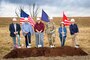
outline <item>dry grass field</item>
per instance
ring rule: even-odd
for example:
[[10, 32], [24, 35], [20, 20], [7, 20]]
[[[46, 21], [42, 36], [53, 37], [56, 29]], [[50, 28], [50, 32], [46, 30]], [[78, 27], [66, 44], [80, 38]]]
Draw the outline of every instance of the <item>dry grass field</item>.
[[[53, 57], [35, 57], [23, 58], [9, 59], [6, 60], [61, 60], [59, 59], [64, 60], [90, 60], [90, 22], [90, 17], [72, 17], [75, 18], [77, 23], [79, 27], [78, 42], [79, 43], [81, 48], [86, 52], [89, 54], [88, 56], [73, 56], [59, 57], [61, 56]], [[0, 60], [4, 60], [6, 59], [2, 59], [4, 58], [2, 57], [9, 53], [12, 49], [13, 44], [12, 41], [11, 37], [9, 36], [9, 32], [8, 28], [10, 23], [11, 23], [11, 18], [0, 18]], [[58, 18], [54, 17], [54, 22], [55, 22], [57, 27], [56, 32], [56, 40], [55, 44], [56, 42], [56, 47], [60, 46], [60, 41], [58, 35], [58, 29], [61, 18], [57, 17]], [[69, 29], [67, 26], [68, 34], [66, 42], [66, 44], [64, 45], [71, 46], [71, 41], [72, 43], [71, 38], [71, 37], [69, 33]], [[47, 37], [45, 34], [44, 40], [44, 44], [47, 48], [48, 46], [48, 42]], [[32, 47], [35, 47], [35, 37], [33, 34], [32, 39]], [[24, 38], [21, 32], [21, 44], [24, 44], [25, 46]]]

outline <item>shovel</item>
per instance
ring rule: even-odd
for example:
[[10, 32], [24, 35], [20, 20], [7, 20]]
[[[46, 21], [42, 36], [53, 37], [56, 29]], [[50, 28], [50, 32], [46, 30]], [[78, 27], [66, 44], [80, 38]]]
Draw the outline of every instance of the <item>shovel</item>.
[[38, 47], [42, 47], [42, 45], [40, 43], [40, 33], [39, 36], [39, 42]]

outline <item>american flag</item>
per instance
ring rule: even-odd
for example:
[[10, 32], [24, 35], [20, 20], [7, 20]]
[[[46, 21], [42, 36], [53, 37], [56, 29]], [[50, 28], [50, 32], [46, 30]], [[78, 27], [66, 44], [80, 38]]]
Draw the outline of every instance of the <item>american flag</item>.
[[68, 19], [64, 13], [63, 11], [63, 21], [65, 25], [65, 26], [69, 26], [71, 23], [69, 19]]
[[28, 18], [29, 21], [32, 26], [36, 25], [35, 24], [34, 20], [25, 12], [21, 9], [20, 18], [20, 24], [22, 24], [25, 20], [25, 18]]

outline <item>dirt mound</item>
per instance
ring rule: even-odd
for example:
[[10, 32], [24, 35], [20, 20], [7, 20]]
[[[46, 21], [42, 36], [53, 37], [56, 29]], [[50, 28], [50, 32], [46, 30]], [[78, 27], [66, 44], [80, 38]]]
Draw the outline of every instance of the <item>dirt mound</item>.
[[11, 51], [11, 52], [4, 56], [4, 58], [19, 58], [32, 57], [44, 56], [48, 57], [49, 56], [70, 56], [79, 55], [77, 56], [89, 55], [81, 49], [80, 48], [76, 48], [67, 46], [64, 47], [60, 47], [52, 48], [47, 47], [41, 48], [27, 48], [15, 49]]

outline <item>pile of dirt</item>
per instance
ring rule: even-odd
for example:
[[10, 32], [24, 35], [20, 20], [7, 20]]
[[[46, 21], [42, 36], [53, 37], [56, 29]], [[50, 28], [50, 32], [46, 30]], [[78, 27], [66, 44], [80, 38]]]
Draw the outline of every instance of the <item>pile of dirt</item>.
[[47, 47], [41, 48], [25, 48], [15, 49], [11, 51], [11, 52], [4, 56], [4, 58], [19, 58], [32, 57], [45, 56], [45, 57], [52, 56], [74, 56], [77, 55], [78, 56], [89, 55], [81, 49], [80, 48], [76, 48], [67, 46], [64, 47], [60, 47], [52, 48]]

